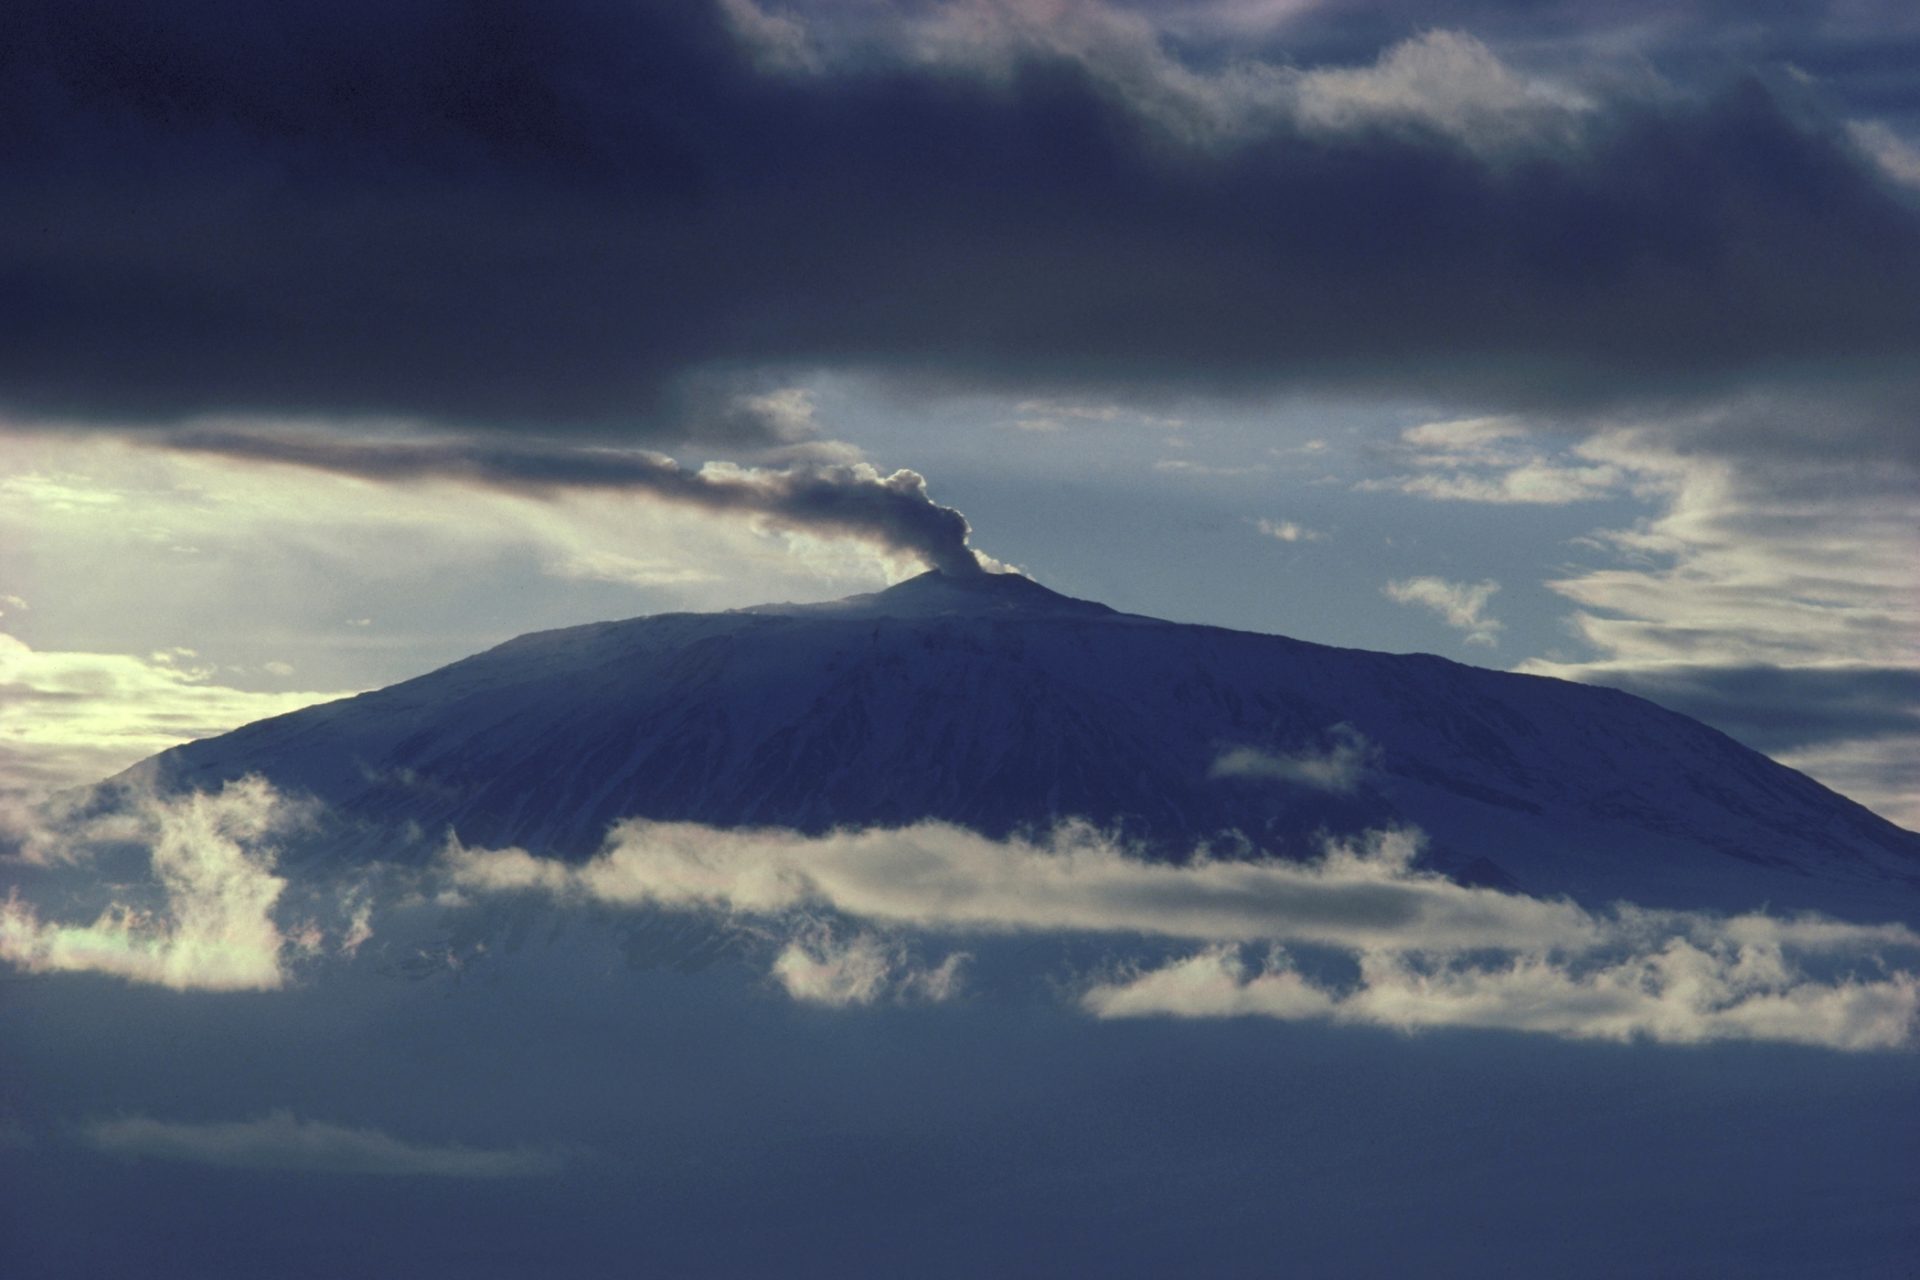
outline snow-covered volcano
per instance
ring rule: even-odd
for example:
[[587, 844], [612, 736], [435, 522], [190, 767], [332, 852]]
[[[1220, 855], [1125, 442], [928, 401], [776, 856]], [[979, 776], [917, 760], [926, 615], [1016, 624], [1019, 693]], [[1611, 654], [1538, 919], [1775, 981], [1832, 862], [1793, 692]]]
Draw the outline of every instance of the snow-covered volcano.
[[1696, 721], [1618, 691], [1470, 667], [1427, 655], [1389, 655], [1136, 616], [1057, 594], [1022, 576], [930, 573], [877, 593], [826, 604], [770, 605], [716, 614], [668, 614], [530, 634], [410, 681], [179, 747], [138, 766], [167, 789], [206, 788], [251, 772], [323, 802], [326, 817], [302, 856], [426, 858], [453, 830], [464, 843], [583, 858], [622, 816], [819, 831], [939, 819], [999, 837], [1079, 818], [1122, 833], [1156, 856], [1183, 857], [1205, 842], [1217, 852], [1311, 856], [1321, 836], [1410, 823], [1428, 833], [1431, 864], [1458, 876], [1595, 901], [1622, 895], [1647, 904], [1906, 909], [1920, 884], [1920, 838]]

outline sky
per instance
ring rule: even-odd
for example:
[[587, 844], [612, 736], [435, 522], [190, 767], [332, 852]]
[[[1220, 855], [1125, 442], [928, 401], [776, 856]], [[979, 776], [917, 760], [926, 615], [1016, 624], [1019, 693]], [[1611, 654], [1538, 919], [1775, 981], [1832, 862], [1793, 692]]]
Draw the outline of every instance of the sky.
[[[547, 0], [543, 3], [18, 0], [0, 7], [0, 831], [16, 851], [0, 919], [0, 1007], [18, 1056], [0, 1079], [0, 1247], [32, 1274], [144, 1275], [182, 1237], [209, 1276], [299, 1238], [315, 1274], [433, 1258], [466, 1276], [512, 1273], [522, 1247], [586, 1273], [621, 1262], [612, 1186], [644, 1185], [667, 1271], [723, 1274], [805, 1240], [822, 1267], [898, 1268], [922, 1150], [977, 1180], [1017, 1147], [1018, 1181], [924, 1223], [961, 1272], [1005, 1266], [1025, 1195], [1056, 1197], [1063, 1240], [1113, 1274], [1263, 1261], [1247, 1188], [1286, 1189], [1288, 1246], [1328, 1275], [1405, 1269], [1361, 1204], [1374, 1182], [1430, 1213], [1401, 1234], [1435, 1275], [1489, 1270], [1447, 1225], [1489, 1214], [1514, 1273], [1619, 1274], [1618, 1239], [1710, 1268], [1714, 1231], [1776, 1274], [1892, 1274], [1912, 1256], [1911, 1063], [1916, 988], [1907, 927], [1877, 921], [1797, 933], [1786, 923], [1504, 900], [1418, 876], [1393, 849], [1333, 850], [1310, 870], [1254, 872], [1247, 918], [1144, 919], [1115, 905], [1184, 895], [1103, 846], [1055, 883], [1031, 847], [977, 846], [949, 828], [890, 834], [959, 885], [966, 910], [893, 898], [859, 837], [802, 851], [818, 877], [792, 899], [793, 848], [699, 832], [616, 831], [594, 863], [565, 873], [512, 850], [454, 850], [427, 880], [294, 884], [263, 851], [298, 803], [260, 787], [147, 806], [114, 832], [44, 833], [29, 807], [179, 742], [418, 674], [523, 633], [595, 620], [848, 596], [924, 571], [1013, 571], [1120, 610], [1616, 686], [1694, 716], [1915, 830], [1920, 817], [1920, 9], [1890, 0]], [[1012, 1002], [964, 1003], [1028, 953], [979, 923], [1022, 913], [1063, 941], [1046, 979]], [[1400, 894], [1420, 926], [1385, 941], [1283, 906]], [[1344, 1147], [1263, 1092], [1248, 1063], [1276, 1053], [1301, 1062], [1300, 1095], [1351, 1125]], [[1150, 1139], [1107, 1123], [1179, 1054], [1195, 1074]], [[74, 850], [127, 842], [148, 849], [146, 906]], [[1839, 1188], [1851, 1208], [1790, 1239], [1767, 1207]], [[250, 1196], [260, 1175], [315, 1193], [279, 1228]], [[515, 970], [485, 960], [543, 929], [568, 942]], [[1566, 1107], [1573, 1087], [1636, 1097], [1636, 1119]], [[1459, 911], [1502, 963], [1475, 968], [1446, 923]], [[728, 922], [704, 942], [660, 923], [690, 905]], [[1510, 1036], [1494, 1053], [1414, 1032], [1451, 1026]], [[728, 1197], [780, 1206], [748, 1228], [717, 1215]], [[680, 1097], [671, 1115], [634, 1102], [625, 1074]], [[676, 898], [676, 847], [717, 878]], [[1121, 965], [1100, 947], [1116, 932], [1155, 939]], [[394, 1250], [403, 1209], [422, 1223], [418, 1257]], [[744, 957], [759, 983], [742, 991], [712, 956]]]
[[975, 549], [1063, 591], [1150, 614], [1617, 684], [1702, 718], [1911, 826], [1920, 710], [1915, 406], [1920, 406], [1920, 24], [1901, 4], [1628, 5], [838, 0], [716, 4], [380, 5], [13, 5], [0, 21], [0, 279], [1, 762], [16, 796], [91, 780], [171, 742], [423, 671], [517, 633], [585, 620], [851, 594], [942, 561], [963, 518]]

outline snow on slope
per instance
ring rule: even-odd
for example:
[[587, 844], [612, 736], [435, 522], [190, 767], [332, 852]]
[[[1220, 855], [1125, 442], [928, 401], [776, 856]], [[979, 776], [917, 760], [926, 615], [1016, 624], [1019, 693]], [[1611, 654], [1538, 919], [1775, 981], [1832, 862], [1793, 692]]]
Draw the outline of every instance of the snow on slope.
[[1597, 902], [1623, 896], [1648, 905], [1816, 907], [1907, 913], [1920, 885], [1920, 839], [1702, 724], [1617, 691], [1464, 666], [1428, 655], [1387, 655], [1139, 617], [1059, 595], [1015, 574], [954, 578], [932, 572], [885, 591], [822, 605], [771, 605], [715, 615], [670, 614], [527, 635], [414, 680], [186, 745], [139, 766], [168, 788], [209, 787], [250, 772], [325, 801], [332, 818], [306, 856], [427, 858], [453, 829], [469, 845], [515, 845], [574, 859], [590, 854], [611, 822], [628, 814], [725, 826], [780, 825], [811, 832], [940, 818], [997, 836], [1077, 817], [1120, 831], [1162, 856], [1183, 857], [1205, 840], [1221, 851], [1311, 856], [1319, 835], [1411, 822], [1429, 833], [1432, 863], [1456, 875]]

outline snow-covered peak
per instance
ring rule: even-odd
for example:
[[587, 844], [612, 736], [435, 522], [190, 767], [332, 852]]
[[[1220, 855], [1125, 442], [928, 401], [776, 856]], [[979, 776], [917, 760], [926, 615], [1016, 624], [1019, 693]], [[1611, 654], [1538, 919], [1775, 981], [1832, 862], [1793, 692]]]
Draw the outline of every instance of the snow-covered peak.
[[1617, 691], [1463, 666], [1437, 658], [1336, 649], [1287, 638], [1146, 619], [1061, 595], [1019, 575], [931, 573], [871, 594], [819, 605], [769, 605], [725, 615], [666, 614], [532, 634], [391, 688], [290, 714], [168, 752], [139, 768], [159, 788], [208, 790], [251, 773], [320, 802], [329, 817], [290, 857], [434, 857], [450, 829], [466, 843], [584, 859], [625, 818], [823, 831], [944, 821], [997, 839], [1085, 820], [1154, 856], [1187, 857], [1199, 846], [1287, 857], [1314, 856], [1323, 840], [1412, 825], [1425, 833], [1432, 868], [1597, 905], [1622, 897], [1648, 906], [1852, 910], [1920, 901], [1920, 839], [1698, 723]]
[[928, 618], [946, 616], [1119, 616], [1108, 606], [1059, 594], [1022, 575], [1014, 572], [955, 575], [934, 569], [880, 591], [819, 604], [766, 604], [739, 611], [758, 614], [854, 617]]

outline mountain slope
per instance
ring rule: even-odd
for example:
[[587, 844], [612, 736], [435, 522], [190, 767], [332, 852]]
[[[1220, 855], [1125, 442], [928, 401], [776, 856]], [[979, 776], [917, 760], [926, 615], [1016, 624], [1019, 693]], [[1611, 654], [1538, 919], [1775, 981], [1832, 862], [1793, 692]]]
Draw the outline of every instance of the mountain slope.
[[1535, 891], [1690, 905], [1828, 905], [1910, 894], [1920, 879], [1920, 838], [1694, 721], [1617, 691], [1463, 666], [1428, 655], [1386, 655], [1133, 616], [1058, 595], [1020, 576], [949, 577], [934, 572], [877, 594], [824, 605], [772, 605], [715, 615], [670, 614], [527, 635], [414, 680], [173, 749], [140, 767], [167, 788], [208, 787], [252, 771], [325, 802], [330, 820], [308, 847], [339, 857], [427, 857], [450, 828], [471, 845], [517, 845], [574, 859], [590, 854], [611, 821], [629, 814], [728, 826], [779, 825], [810, 831], [940, 818], [999, 836], [1077, 816], [1121, 831], [1163, 856], [1185, 856], [1199, 841], [1307, 857], [1321, 832], [1344, 834], [1409, 821], [1429, 833], [1434, 866]]

